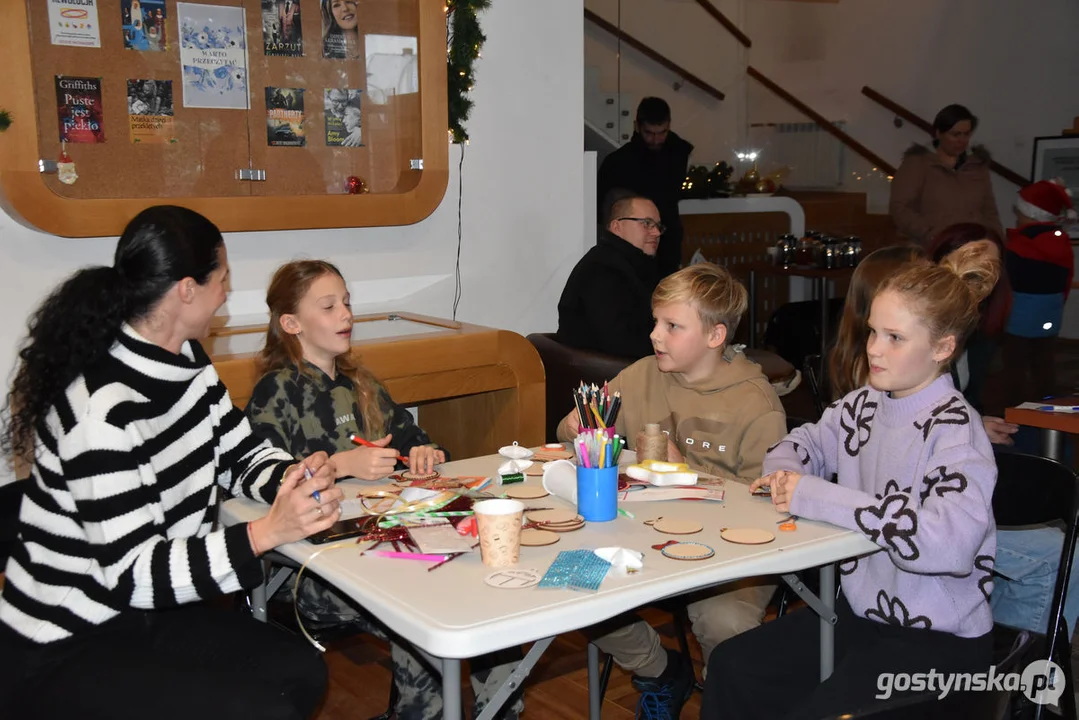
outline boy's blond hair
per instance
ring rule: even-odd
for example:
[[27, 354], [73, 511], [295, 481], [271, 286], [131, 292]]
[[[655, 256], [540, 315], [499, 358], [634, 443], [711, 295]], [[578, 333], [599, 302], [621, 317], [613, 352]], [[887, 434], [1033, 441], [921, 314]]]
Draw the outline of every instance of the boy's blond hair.
[[652, 309], [675, 302], [683, 302], [694, 306], [706, 329], [719, 324], [726, 326], [728, 341], [733, 337], [738, 325], [748, 306], [748, 295], [745, 287], [723, 267], [709, 262], [702, 262], [682, 269], [668, 276], [661, 281], [652, 295]]

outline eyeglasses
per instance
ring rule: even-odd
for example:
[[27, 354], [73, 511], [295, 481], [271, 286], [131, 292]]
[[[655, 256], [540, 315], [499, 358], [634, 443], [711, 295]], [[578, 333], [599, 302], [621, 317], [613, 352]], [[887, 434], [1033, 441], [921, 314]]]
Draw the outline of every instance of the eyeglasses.
[[640, 223], [645, 227], [645, 229], [650, 231], [654, 229], [658, 231], [661, 235], [665, 232], [666, 228], [663, 224], [649, 218], [627, 217], [620, 217], [615, 220], [628, 220]]

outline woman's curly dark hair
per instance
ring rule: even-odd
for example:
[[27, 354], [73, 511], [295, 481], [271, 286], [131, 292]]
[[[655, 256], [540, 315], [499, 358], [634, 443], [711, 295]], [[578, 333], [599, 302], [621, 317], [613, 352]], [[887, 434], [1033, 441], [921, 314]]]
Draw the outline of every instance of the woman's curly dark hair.
[[146, 316], [175, 283], [188, 276], [203, 285], [219, 264], [218, 249], [224, 242], [218, 227], [197, 212], [177, 206], [157, 206], [145, 209], [129, 222], [118, 242], [112, 267], [97, 266], [78, 271], [49, 295], [28, 321], [28, 334], [19, 353], [20, 361], [9, 392], [2, 437], [2, 450], [11, 457], [32, 459], [35, 431], [62, 393], [88, 368], [101, 360], [115, 343], [123, 324]]

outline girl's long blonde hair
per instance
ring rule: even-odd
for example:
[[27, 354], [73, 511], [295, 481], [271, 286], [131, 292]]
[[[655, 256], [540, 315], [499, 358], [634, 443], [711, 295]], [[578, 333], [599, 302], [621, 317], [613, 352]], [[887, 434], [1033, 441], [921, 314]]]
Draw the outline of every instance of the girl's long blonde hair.
[[[314, 374], [306, 366], [298, 337], [285, 332], [281, 326], [282, 315], [296, 314], [300, 302], [318, 278], [330, 274], [344, 279], [338, 268], [329, 262], [318, 260], [299, 260], [282, 265], [274, 274], [267, 291], [266, 301], [270, 311], [270, 318], [265, 346], [258, 356], [258, 366], [261, 376], [286, 367], [298, 373]], [[349, 378], [353, 382], [354, 390], [362, 418], [362, 433], [370, 440], [378, 439], [386, 434], [386, 420], [378, 396], [378, 383], [374, 375], [353, 357], [352, 353], [345, 353], [335, 358], [336, 370]]]

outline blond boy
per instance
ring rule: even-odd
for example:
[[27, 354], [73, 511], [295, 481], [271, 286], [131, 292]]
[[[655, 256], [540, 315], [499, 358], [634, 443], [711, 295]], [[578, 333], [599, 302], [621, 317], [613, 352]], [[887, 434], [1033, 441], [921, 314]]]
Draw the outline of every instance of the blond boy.
[[[653, 292], [652, 305], [655, 325], [650, 337], [655, 353], [627, 367], [610, 384], [610, 392], [621, 392], [622, 406], [616, 424], [618, 433], [632, 442], [646, 423], [659, 423], [668, 436], [671, 459], [682, 457], [693, 467], [727, 479], [749, 482], [760, 476], [765, 452], [786, 435], [785, 413], [777, 395], [758, 365], [727, 345], [747, 307], [747, 290], [723, 268], [711, 263], [700, 263], [683, 269], [665, 278]], [[665, 705], [671, 717], [677, 717], [694, 684], [692, 670], [678, 654], [662, 648], [657, 633], [642, 620], [601, 637], [595, 643], [624, 669], [634, 673], [633, 684], [641, 693], [641, 706]], [[716, 645], [732, 636], [759, 625], [775, 585], [753, 582], [731, 588], [689, 605], [687, 610], [705, 660]], [[574, 410], [558, 425], [559, 440], [570, 440], [578, 433], [579, 419]]]

